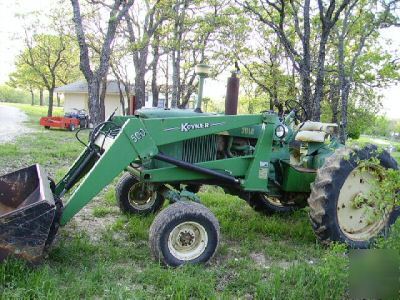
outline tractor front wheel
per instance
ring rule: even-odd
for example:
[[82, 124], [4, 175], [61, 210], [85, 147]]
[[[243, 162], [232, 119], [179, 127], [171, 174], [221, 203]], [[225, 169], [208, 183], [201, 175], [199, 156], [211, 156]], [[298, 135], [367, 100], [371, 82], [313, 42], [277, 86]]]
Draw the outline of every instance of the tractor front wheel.
[[262, 213], [268, 215], [276, 213], [280, 213], [283, 214], [292, 212], [301, 208], [295, 203], [288, 203], [282, 202], [278, 197], [272, 197], [262, 193], [256, 193], [249, 196], [247, 200], [248, 203], [254, 210]]
[[210, 260], [216, 251], [219, 243], [219, 224], [213, 213], [204, 206], [198, 203], [186, 201], [180, 201], [173, 204], [158, 214], [150, 227], [150, 235], [149, 237], [151, 250], [154, 257], [163, 264], [174, 267], [189, 263], [204, 263]]
[[370, 192], [383, 178], [385, 169], [397, 169], [397, 162], [385, 151], [378, 151], [375, 146], [368, 146], [362, 149], [341, 148], [328, 158], [322, 168], [318, 170], [316, 179], [312, 187], [312, 191], [308, 201], [310, 208], [310, 218], [315, 233], [322, 243], [326, 244], [332, 241], [345, 242], [350, 248], [368, 248], [375, 237], [384, 233], [387, 228], [395, 221], [399, 210], [390, 208], [379, 209], [379, 205], [372, 200]]
[[118, 202], [120, 208], [122, 212], [131, 214], [135, 214], [146, 215], [157, 212], [162, 206], [164, 202], [164, 197], [155, 191], [151, 191], [145, 183], [141, 182], [134, 176], [129, 173], [125, 173], [120, 179], [117, 184], [116, 189], [116, 198]]

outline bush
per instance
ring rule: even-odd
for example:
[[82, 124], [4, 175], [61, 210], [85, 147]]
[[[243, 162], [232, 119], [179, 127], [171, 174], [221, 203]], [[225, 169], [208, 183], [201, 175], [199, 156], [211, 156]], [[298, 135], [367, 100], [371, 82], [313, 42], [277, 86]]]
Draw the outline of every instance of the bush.
[[361, 134], [361, 132], [360, 128], [353, 128], [355, 127], [351, 128], [350, 126], [348, 133], [348, 137], [354, 140], [359, 139]]
[[31, 98], [30, 94], [24, 91], [10, 87], [6, 85], [0, 85], [0, 102], [4, 102], [23, 103], [31, 103]]

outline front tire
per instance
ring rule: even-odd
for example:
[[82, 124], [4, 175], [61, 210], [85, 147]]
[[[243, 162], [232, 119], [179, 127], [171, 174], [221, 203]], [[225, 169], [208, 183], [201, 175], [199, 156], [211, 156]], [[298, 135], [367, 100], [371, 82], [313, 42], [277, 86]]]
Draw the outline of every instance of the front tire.
[[164, 201], [164, 197], [155, 191], [149, 191], [146, 186], [145, 183], [141, 182], [134, 176], [129, 173], [125, 173], [118, 182], [116, 186], [116, 198], [118, 202], [120, 208], [122, 212], [132, 214], [146, 215], [157, 212], [163, 205]]
[[174, 267], [190, 263], [204, 263], [210, 260], [215, 253], [219, 243], [219, 237], [220, 233], [219, 224], [215, 216], [204, 206], [198, 203], [185, 201], [179, 201], [170, 206], [157, 215], [150, 228], [150, 233], [149, 237], [151, 252], [156, 259], [165, 265]]
[[377, 209], [374, 203], [368, 200], [368, 194], [377, 182], [381, 180], [382, 169], [397, 169], [397, 162], [385, 151], [378, 151], [376, 146], [368, 146], [362, 149], [340, 148], [330, 157], [326, 161], [323, 167], [318, 170], [316, 179], [312, 186], [312, 191], [308, 201], [310, 208], [310, 219], [315, 233], [321, 242], [327, 244], [334, 240], [345, 243], [352, 248], [368, 248], [373, 240], [378, 236], [385, 233], [385, 229], [394, 223], [398, 213], [396, 209], [389, 212], [383, 212]]

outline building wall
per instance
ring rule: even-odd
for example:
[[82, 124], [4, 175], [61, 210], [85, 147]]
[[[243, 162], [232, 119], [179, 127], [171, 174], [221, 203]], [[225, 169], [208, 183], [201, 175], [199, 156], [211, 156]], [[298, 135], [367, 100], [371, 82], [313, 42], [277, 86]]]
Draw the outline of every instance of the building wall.
[[[146, 96], [145, 103], [144, 107], [147, 108], [151, 108], [153, 104], [152, 102], [153, 100], [153, 94], [149, 91]], [[165, 106], [165, 95], [163, 93], [159, 93], [159, 97], [158, 107], [160, 108], [164, 108]], [[170, 100], [169, 102], [172, 100], [170, 99], [168, 100]], [[170, 102], [169, 105], [170, 107]]]
[[105, 116], [106, 120], [117, 108], [117, 110], [115, 113], [115, 115], [122, 115], [122, 107], [121, 107], [119, 95], [111, 94], [107, 95], [106, 94], [105, 103]]
[[[64, 103], [64, 112], [73, 112], [74, 108], [79, 109], [85, 109], [88, 113], [88, 103], [87, 105], [88, 94], [84, 93], [63, 93]], [[113, 112], [117, 108], [116, 115], [122, 115], [122, 108], [119, 99], [119, 95], [115, 94], [107, 94], [105, 100], [105, 114], [106, 120]]]
[[74, 108], [79, 109], [84, 109], [88, 112], [87, 99], [87, 94], [77, 93], [65, 93], [64, 96], [64, 112], [73, 112]]

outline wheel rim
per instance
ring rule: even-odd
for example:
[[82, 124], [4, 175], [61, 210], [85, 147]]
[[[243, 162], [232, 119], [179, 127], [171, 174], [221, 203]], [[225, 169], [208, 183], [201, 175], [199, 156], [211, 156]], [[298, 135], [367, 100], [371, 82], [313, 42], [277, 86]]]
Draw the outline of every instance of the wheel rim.
[[381, 176], [378, 168], [371, 168], [373, 167], [363, 168], [358, 167], [349, 174], [341, 188], [337, 204], [337, 211], [338, 223], [341, 230], [347, 237], [353, 240], [364, 241], [368, 240], [377, 235], [384, 227], [389, 217], [388, 213], [377, 209], [372, 201], [368, 201], [368, 197], [375, 184], [380, 180]]
[[273, 197], [265, 197], [264, 195], [264, 199], [271, 204], [277, 207], [285, 207], [285, 205], [281, 202], [279, 198]]
[[290, 202], [291, 203], [283, 203], [279, 198], [270, 196], [263, 195], [264, 200], [270, 204], [276, 207], [284, 208], [285, 207], [290, 207], [294, 206], [294, 203]]
[[178, 259], [184, 261], [189, 261], [195, 259], [201, 255], [205, 250], [208, 243], [208, 235], [204, 227], [200, 224], [196, 222], [185, 222], [178, 225], [173, 229], [169, 235], [168, 242], [168, 248], [171, 254]]
[[138, 183], [134, 184], [130, 189], [128, 193], [128, 200], [131, 206], [132, 205], [135, 209], [140, 210], [145, 210], [151, 208], [154, 204], [156, 200], [157, 196], [157, 192], [152, 192], [148, 190], [144, 183]]

